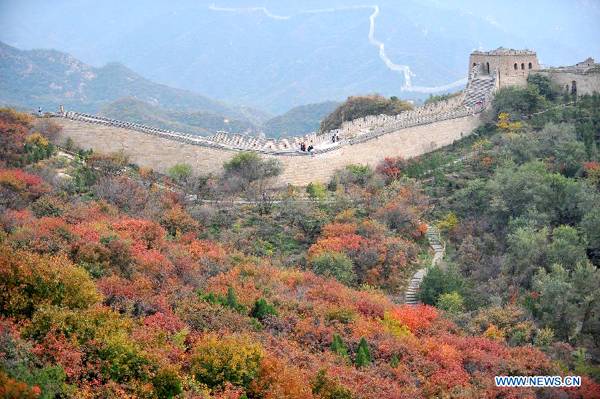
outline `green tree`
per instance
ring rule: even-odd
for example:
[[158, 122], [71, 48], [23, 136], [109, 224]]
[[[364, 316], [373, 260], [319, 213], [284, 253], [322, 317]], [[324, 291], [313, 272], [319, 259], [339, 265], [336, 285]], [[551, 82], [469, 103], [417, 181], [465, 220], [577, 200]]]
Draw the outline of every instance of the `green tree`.
[[508, 113], [514, 118], [520, 119], [542, 109], [546, 106], [546, 99], [541, 95], [538, 87], [534, 85], [527, 85], [525, 88], [510, 86], [500, 89], [495, 95], [493, 101], [493, 105], [496, 115], [503, 113]]
[[553, 101], [557, 98], [560, 93], [557, 87], [552, 84], [550, 78], [544, 75], [533, 73], [535, 74], [530, 74], [527, 78], [527, 84], [537, 87], [541, 95], [545, 96], [547, 100]]
[[456, 292], [443, 294], [439, 295], [437, 307], [441, 310], [450, 314], [456, 314], [464, 310], [464, 301], [461, 295]]
[[327, 190], [323, 184], [319, 183], [314, 183], [310, 182], [306, 188], [306, 191], [311, 199], [320, 200], [324, 199], [327, 193]]
[[368, 367], [371, 362], [371, 355], [369, 345], [365, 338], [363, 336], [359, 344], [357, 353], [355, 361], [356, 366], [360, 368]]
[[419, 298], [423, 303], [436, 306], [438, 303], [438, 299], [440, 295], [455, 292], [461, 293], [465, 285], [464, 281], [460, 273], [456, 267], [448, 267], [447, 270], [442, 270], [439, 266], [435, 266], [430, 269], [420, 285], [419, 290]]
[[260, 298], [255, 301], [253, 308], [251, 312], [251, 316], [256, 318], [261, 321], [268, 315], [277, 315], [278, 313], [274, 306], [270, 304], [268, 304], [265, 298]]
[[558, 264], [553, 264], [548, 272], [542, 268], [536, 275], [533, 282], [533, 288], [540, 293], [540, 307], [542, 314], [542, 319], [558, 333], [567, 342], [573, 340], [583, 329], [594, 313], [598, 311], [598, 300], [600, 296], [598, 289], [600, 285], [600, 271], [590, 264], [578, 265], [572, 273]]
[[588, 250], [593, 260], [597, 261], [600, 260], [600, 207], [595, 207], [587, 213], [584, 216], [581, 221], [580, 228], [585, 235], [587, 239], [588, 245]]
[[346, 254], [332, 251], [326, 251], [313, 258], [309, 261], [310, 268], [317, 274], [327, 277], [332, 277], [344, 284], [349, 285], [353, 284], [356, 279], [356, 274], [355, 274], [352, 261]]
[[563, 225], [555, 229], [552, 234], [552, 242], [548, 249], [548, 262], [552, 264], [556, 263], [560, 264], [568, 270], [573, 271], [577, 265], [586, 263], [588, 259], [586, 252], [587, 244], [575, 228], [567, 225]]
[[179, 183], [186, 183], [190, 178], [192, 174], [192, 168], [190, 164], [184, 163], [179, 164], [175, 164], [169, 169], [167, 173], [170, 178]]
[[232, 182], [240, 188], [244, 190], [253, 182], [263, 179], [271, 178], [280, 175], [282, 171], [282, 167], [278, 160], [272, 159], [263, 160], [256, 152], [241, 152], [236, 155], [228, 162], [224, 163], [224, 177], [226, 181]]
[[548, 245], [548, 237], [549, 233], [547, 228], [537, 229], [531, 226], [517, 228], [515, 232], [509, 235], [507, 241], [508, 247], [502, 270], [518, 284], [526, 288], [531, 288], [531, 280], [537, 272], [545, 267], [547, 263]]
[[346, 349], [343, 341], [340, 335], [336, 334], [334, 334], [332, 343], [330, 347], [332, 351], [333, 352], [339, 355], [344, 357], [348, 355], [347, 349]]
[[224, 305], [233, 309], [240, 313], [245, 313], [245, 309], [244, 305], [238, 302], [236, 293], [234, 288], [230, 286], [228, 289], [227, 297], [226, 297]]

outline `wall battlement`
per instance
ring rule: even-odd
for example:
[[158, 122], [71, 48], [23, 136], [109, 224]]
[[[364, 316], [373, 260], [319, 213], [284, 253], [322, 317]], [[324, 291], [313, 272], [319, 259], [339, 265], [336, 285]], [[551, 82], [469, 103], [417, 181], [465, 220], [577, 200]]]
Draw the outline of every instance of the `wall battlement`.
[[[255, 151], [265, 158], [276, 158], [285, 166], [279, 184], [305, 185], [317, 181], [326, 183], [336, 170], [351, 164], [360, 164], [374, 167], [385, 158], [401, 156], [407, 158], [421, 155], [447, 145], [469, 134], [489, 117], [486, 111], [496, 90], [501, 86], [525, 84], [529, 71], [549, 75], [553, 82], [580, 87], [582, 93], [600, 90], [600, 75], [590, 59], [564, 70], [540, 70], [535, 52], [527, 50], [511, 50], [500, 48], [490, 52], [474, 52], [470, 57], [468, 87], [451, 99], [405, 111], [397, 115], [372, 115], [346, 122], [338, 129], [319, 135], [312, 133], [308, 135], [275, 139], [260, 139], [236, 134], [232, 136], [224, 132], [217, 132], [214, 136], [204, 137], [91, 115], [73, 112], [57, 115], [56, 121], [64, 127], [56, 139], [62, 145], [70, 137], [79, 148], [108, 152], [124, 150], [133, 163], [164, 172], [177, 163], [189, 163], [197, 173], [219, 173], [224, 162], [229, 161], [238, 151]], [[313, 152], [300, 152], [301, 142], [314, 145]], [[335, 133], [341, 139], [334, 143], [331, 139]]]

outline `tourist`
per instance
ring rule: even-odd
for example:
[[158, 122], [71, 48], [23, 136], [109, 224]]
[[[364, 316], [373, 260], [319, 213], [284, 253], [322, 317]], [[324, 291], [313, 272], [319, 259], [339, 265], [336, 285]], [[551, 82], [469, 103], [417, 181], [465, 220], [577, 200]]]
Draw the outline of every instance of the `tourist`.
[[64, 113], [64, 109], [63, 105], [60, 105], [59, 110], [60, 115], [63, 115]]
[[308, 148], [308, 152], [311, 152], [314, 148], [312, 144], [310, 144]]
[[38, 116], [41, 117], [42, 117], [42, 109], [40, 106], [38, 109]]

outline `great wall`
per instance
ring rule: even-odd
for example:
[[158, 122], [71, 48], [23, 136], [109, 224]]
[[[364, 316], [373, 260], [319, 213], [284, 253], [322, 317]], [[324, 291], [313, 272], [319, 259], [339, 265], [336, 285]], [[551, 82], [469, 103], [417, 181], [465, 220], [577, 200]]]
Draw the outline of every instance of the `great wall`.
[[[107, 152], [124, 150], [133, 163], [162, 172], [179, 163], [189, 163], [196, 173], [219, 173], [223, 164], [240, 151], [255, 151], [265, 158], [277, 158], [285, 169], [278, 181], [282, 184], [305, 185], [311, 182], [328, 182], [335, 170], [350, 164], [375, 166], [386, 157], [415, 157], [447, 145], [467, 135], [491, 117], [489, 107], [495, 91], [504, 86], [525, 85], [529, 72], [544, 74], [570, 92], [584, 94], [600, 90], [600, 73], [592, 58], [571, 67], [540, 69], [535, 53], [527, 50], [509, 50], [500, 48], [489, 52], [474, 52], [469, 59], [469, 76], [466, 89], [448, 100], [414, 108], [396, 115], [373, 115], [346, 122], [338, 129], [319, 135], [314, 133], [301, 137], [262, 140], [219, 132], [213, 136], [205, 137], [182, 133], [70, 111], [59, 115], [55, 120], [64, 128], [55, 140], [63, 146], [69, 137], [78, 148]], [[304, 152], [299, 150], [301, 142], [314, 145], [314, 151]], [[333, 135], [339, 136], [339, 141], [332, 142]]]

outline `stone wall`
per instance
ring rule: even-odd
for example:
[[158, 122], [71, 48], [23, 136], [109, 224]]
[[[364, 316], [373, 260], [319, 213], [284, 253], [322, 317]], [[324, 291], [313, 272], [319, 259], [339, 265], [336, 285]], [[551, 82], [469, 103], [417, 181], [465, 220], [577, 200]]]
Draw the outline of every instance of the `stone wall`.
[[[467, 88], [457, 96], [448, 100], [415, 108], [396, 115], [372, 115], [344, 123], [341, 128], [318, 136], [314, 133], [301, 137], [292, 137], [277, 139], [260, 139], [218, 132], [214, 136], [204, 137], [91, 115], [72, 112], [59, 115], [56, 119], [63, 129], [55, 140], [63, 146], [70, 137], [78, 148], [103, 152], [125, 151], [133, 163], [162, 172], [179, 163], [189, 163], [197, 174], [220, 173], [223, 163], [229, 161], [238, 151], [253, 151], [265, 158], [276, 158], [284, 165], [284, 171], [279, 180], [280, 184], [306, 185], [311, 182], [328, 182], [335, 171], [349, 164], [360, 164], [374, 167], [387, 157], [398, 157], [410, 158], [432, 151], [470, 134], [481, 123], [492, 96], [498, 85], [498, 71], [494, 68], [490, 74], [473, 69]], [[301, 142], [314, 145], [315, 149], [311, 153], [298, 151]], [[330, 139], [335, 132], [339, 135], [340, 140], [333, 143]]]
[[[329, 133], [337, 132], [341, 138], [352, 138], [368, 132], [377, 128], [383, 127], [388, 124], [396, 124], [400, 122], [422, 117], [438, 115], [459, 108], [465, 98], [466, 91], [462, 91], [460, 94], [447, 100], [414, 108], [410, 110], [404, 111], [396, 115], [371, 115], [355, 119], [351, 121], [344, 122], [340, 128]], [[325, 136], [329, 136], [326, 132]]]
[[[469, 134], [482, 123], [483, 113], [466, 112], [443, 120], [420, 121], [416, 124], [386, 131], [374, 132], [370, 135], [349, 141], [333, 149], [312, 154], [300, 153], [278, 153], [259, 152], [264, 158], [276, 158], [283, 164], [284, 170], [279, 182], [283, 184], [306, 185], [311, 182], [328, 182], [336, 169], [340, 169], [349, 164], [360, 164], [375, 167], [383, 158], [401, 156], [407, 158], [418, 156], [449, 144]], [[123, 149], [133, 163], [165, 173], [170, 167], [178, 163], [189, 163], [196, 173], [220, 173], [223, 163], [231, 159], [239, 150], [205, 146], [190, 142], [184, 142], [131, 129], [64, 118], [56, 118], [56, 122], [64, 127], [55, 140], [63, 146], [69, 136], [77, 147], [103, 152], [111, 152]]]
[[558, 85], [570, 93], [572, 92], [573, 82], [576, 82], [577, 92], [578, 95], [591, 94], [595, 91], [600, 93], [600, 72], [577, 73], [576, 71], [562, 70], [554, 70], [550, 69], [537, 72], [543, 75], [548, 76], [553, 83]]

